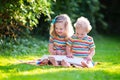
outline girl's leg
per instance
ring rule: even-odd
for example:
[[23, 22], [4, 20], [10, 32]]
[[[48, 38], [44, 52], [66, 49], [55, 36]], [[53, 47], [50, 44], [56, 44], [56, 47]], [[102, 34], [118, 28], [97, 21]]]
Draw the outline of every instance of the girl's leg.
[[41, 62], [41, 59], [37, 60], [27, 61], [22, 62], [24, 61], [21, 61], [22, 63], [34, 65], [47, 65], [48, 63], [48, 59], [43, 59]]
[[44, 60], [36, 62], [36, 64], [41, 65], [48, 65], [49, 61], [48, 59], [44, 59]]
[[48, 57], [49, 61], [51, 62], [53, 66], [59, 66], [57, 61], [56, 61], [54, 57]]

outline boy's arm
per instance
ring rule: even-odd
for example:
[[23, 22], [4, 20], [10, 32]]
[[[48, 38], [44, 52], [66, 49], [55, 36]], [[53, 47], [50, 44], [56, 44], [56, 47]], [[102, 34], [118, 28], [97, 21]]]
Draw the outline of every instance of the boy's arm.
[[89, 57], [93, 58], [92, 57], [95, 55], [95, 50], [96, 49], [92, 48], [91, 47]]
[[88, 59], [92, 60], [92, 58], [95, 54], [95, 50], [96, 49], [92, 48], [90, 49], [90, 53], [87, 58]]
[[90, 52], [87, 58], [88, 60], [92, 60], [92, 59], [95, 54], [95, 46], [93, 38], [91, 36], [90, 43], [92, 44], [89, 45], [90, 51], [89, 49]]

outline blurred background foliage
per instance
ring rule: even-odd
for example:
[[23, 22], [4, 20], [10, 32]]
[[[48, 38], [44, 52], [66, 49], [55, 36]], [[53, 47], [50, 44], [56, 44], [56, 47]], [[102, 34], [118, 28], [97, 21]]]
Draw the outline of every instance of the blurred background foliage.
[[[0, 0], [0, 37], [5, 39], [6, 37], [10, 37], [15, 39], [20, 36], [22, 35], [26, 35], [29, 34], [34, 27], [37, 27], [38, 22], [39, 23], [38, 19], [42, 18], [41, 17], [41, 13], [42, 14], [47, 17], [50, 18], [50, 14], [52, 13], [50, 5], [50, 0]], [[44, 20], [46, 19], [45, 17]]]
[[[65, 13], [69, 15], [72, 21], [72, 24], [75, 24], [74, 23], [78, 17], [83, 16], [87, 17], [90, 21], [93, 28], [91, 32], [90, 31], [90, 35], [95, 36], [99, 36], [99, 34], [111, 34], [119, 35], [120, 33], [120, 26], [119, 28], [120, 22], [119, 24], [120, 12], [119, 5], [120, 1], [118, 0], [108, 0], [110, 1], [104, 0], [0, 0], [0, 49], [4, 49], [4, 51], [6, 47], [9, 49], [14, 48], [18, 49], [20, 48], [13, 46], [16, 45], [24, 44], [28, 46], [27, 41], [32, 41], [30, 45], [31, 47], [33, 43], [34, 44], [32, 40], [35, 40], [31, 38], [37, 35], [38, 35], [40, 39], [43, 37], [46, 38], [47, 41], [49, 37], [49, 29], [51, 21], [54, 17], [60, 14]], [[28, 40], [24, 39], [26, 36]], [[42, 39], [42, 40], [46, 40], [44, 39]]]

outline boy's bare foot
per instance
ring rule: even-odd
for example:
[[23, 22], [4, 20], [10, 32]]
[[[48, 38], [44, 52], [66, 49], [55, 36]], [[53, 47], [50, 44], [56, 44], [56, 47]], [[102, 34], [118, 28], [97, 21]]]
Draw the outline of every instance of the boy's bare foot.
[[51, 62], [53, 66], [59, 66], [57, 62], [54, 57], [48, 57], [49, 61]]
[[94, 62], [94, 66], [102, 64], [99, 62]]
[[81, 63], [83, 68], [87, 67], [88, 68], [90, 66], [86, 65], [88, 64], [82, 61]]
[[65, 67], [70, 67], [71, 66], [70, 63], [69, 63], [64, 60], [62, 60], [61, 63], [62, 66]]

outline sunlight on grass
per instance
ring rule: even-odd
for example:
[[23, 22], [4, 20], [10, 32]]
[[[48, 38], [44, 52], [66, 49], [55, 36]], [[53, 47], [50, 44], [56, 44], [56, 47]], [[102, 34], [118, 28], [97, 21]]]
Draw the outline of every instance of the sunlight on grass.
[[[107, 70], [109, 72], [116, 73], [120, 72], [120, 71], [116, 71], [119, 70], [120, 70], [120, 64], [115, 64], [112, 62], [101, 62], [101, 63], [93, 68], [87, 69], [88, 68], [82, 70], [94, 70], [92, 71], [101, 70]], [[41, 74], [49, 72], [54, 72], [65, 71], [70, 70], [68, 71], [73, 70], [81, 70], [83, 69], [69, 68], [58, 68], [60, 67], [56, 68], [52, 67], [54, 68], [48, 69], [43, 69], [43, 70], [38, 68], [34, 69], [29, 72], [27, 71], [18, 73], [21, 74], [25, 74], [23, 73], [27, 74], [25, 73], [32, 74], [39, 74], [37, 73]], [[20, 60], [18, 58], [6, 57], [8, 58], [4, 57], [0, 57], [1, 61], [0, 62], [0, 66], [3, 66], [16, 65], [21, 63], [17, 60]], [[25, 59], [24, 58], [25, 61], [30, 60], [32, 59], [33, 61], [33, 58], [36, 58], [32, 56], [33, 57], [30, 56], [28, 57]], [[16, 70], [14, 69], [13, 69], [9, 72], [13, 72]]]
[[[51, 76], [49, 76], [50, 75], [53, 75], [58, 77], [57, 73], [58, 74], [61, 74], [59, 75], [65, 77], [64, 74], [67, 75], [66, 78], [67, 79], [72, 80], [74, 76], [75, 75], [77, 75], [77, 76], [76, 79], [80, 78], [80, 76], [85, 74], [88, 75], [86, 74], [91, 74], [94, 76], [96, 76], [92, 74], [97, 73], [95, 74], [102, 73], [101, 76], [103, 76], [107, 74], [111, 75], [114, 74], [118, 74], [119, 76], [120, 70], [119, 72], [120, 68], [120, 64], [115, 64], [111, 62], [101, 62], [101, 64], [96, 66], [93, 68], [88, 69], [88, 68], [81, 69], [75, 68], [67, 68], [57, 67], [47, 66], [49, 67], [41, 66], [33, 66], [25, 64], [21, 64], [17, 63], [16, 65], [16, 63], [19, 58], [5, 57], [0, 57], [2, 61], [3, 59], [5, 62], [0, 61], [1, 66], [2, 66], [4, 67], [0, 68], [0, 73], [1, 77], [0, 79], [5, 80], [3, 79], [8, 79], [12, 80], [13, 77], [14, 79], [15, 80], [20, 80], [21, 78], [25, 80], [25, 76], [26, 77], [30, 80], [34, 79], [32, 77], [32, 76], [37, 78], [41, 78], [39, 76], [41, 75], [46, 78], [45, 75], [46, 77], [48, 73], [49, 74], [48, 76], [48, 78], [47, 80], [49, 80], [49, 78], [51, 78]], [[71, 77], [72, 79], [68, 78], [68, 74], [69, 75], [73, 76]], [[32, 58], [30, 57], [30, 55], [28, 59]], [[76, 74], [80, 74], [82, 75], [78, 75]], [[27, 77], [29, 76], [30, 78]], [[59, 78], [58, 80], [60, 80]], [[65, 80], [64, 78], [63, 80]], [[19, 77], [20, 76], [22, 77]], [[20, 78], [17, 78], [18, 77]], [[51, 79], [52, 80], [53, 78]]]
[[20, 63], [20, 60], [25, 61], [34, 60], [39, 59], [42, 55], [47, 54], [48, 54], [46, 47], [40, 47], [39, 49], [39, 53], [33, 53], [22, 55], [4, 56], [0, 56], [0, 80], [57, 80], [61, 80], [62, 77], [62, 80], [119, 80], [120, 78], [120, 63], [119, 59], [120, 53], [120, 46], [119, 40], [108, 38], [103, 38], [103, 37], [95, 41], [96, 45], [96, 54], [93, 59], [95, 62], [99, 62], [101, 63], [97, 65], [93, 68], [79, 68], [65, 68], [61, 67], [45, 66], [37, 66], [25, 64]]
[[18, 75], [31, 75], [40, 74], [53, 73], [57, 72], [66, 71], [76, 70], [77, 69], [65, 68], [54, 68], [54, 67], [50, 69], [43, 69], [37, 68], [30, 71], [19, 72]]
[[109, 73], [114, 73], [112, 74], [116, 73], [120, 73], [119, 69], [120, 71], [120, 64], [114, 64], [111, 62], [103, 62], [99, 65], [95, 66], [96, 67], [92, 69], [97, 70], [104, 70]]

